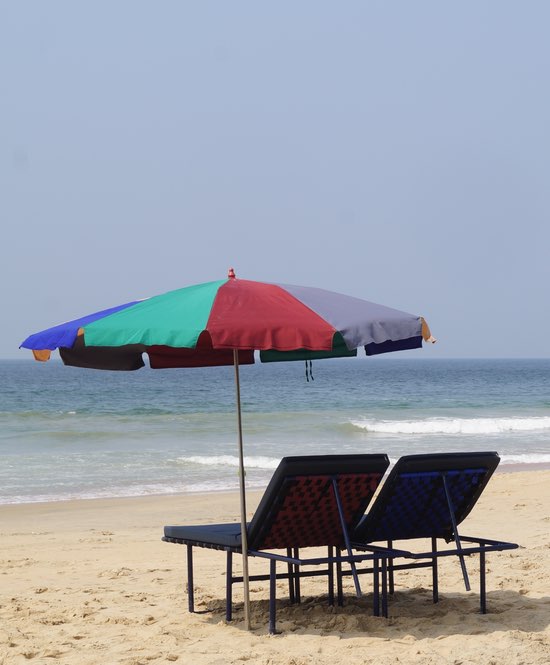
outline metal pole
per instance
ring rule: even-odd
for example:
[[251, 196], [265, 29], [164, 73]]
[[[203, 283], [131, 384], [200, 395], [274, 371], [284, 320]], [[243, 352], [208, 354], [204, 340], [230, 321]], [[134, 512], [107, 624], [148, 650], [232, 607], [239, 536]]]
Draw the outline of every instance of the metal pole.
[[239, 450], [239, 476], [240, 496], [241, 518], [241, 535], [243, 566], [244, 604], [244, 617], [246, 630], [251, 630], [250, 611], [249, 577], [248, 566], [248, 551], [245, 490], [245, 477], [243, 447], [240, 390], [239, 369], [238, 350], [233, 348], [237, 409], [238, 438]]

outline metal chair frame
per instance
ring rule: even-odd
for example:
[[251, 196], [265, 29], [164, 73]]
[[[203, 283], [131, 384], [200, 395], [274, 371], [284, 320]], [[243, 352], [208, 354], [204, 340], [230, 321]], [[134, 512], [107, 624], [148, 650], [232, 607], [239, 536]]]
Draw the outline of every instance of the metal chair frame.
[[[446, 472], [442, 471], [440, 475], [442, 480], [453, 531], [454, 549], [438, 550], [437, 545], [437, 537], [431, 537], [432, 547], [430, 551], [417, 553], [407, 550], [395, 550], [392, 541], [388, 541], [387, 548], [380, 548], [380, 553], [383, 553], [382, 566], [384, 572], [382, 582], [383, 589], [382, 598], [382, 610], [383, 616], [388, 617], [388, 606], [387, 601], [388, 595], [394, 595], [394, 571], [430, 567], [432, 571], [432, 594], [434, 603], [439, 602], [438, 560], [442, 557], [458, 556], [466, 590], [470, 591], [471, 587], [464, 557], [479, 553], [480, 563], [480, 613], [487, 614], [486, 574], [486, 554], [490, 552], [517, 549], [519, 544], [497, 540], [459, 535], [453, 502], [447, 485]], [[353, 547], [360, 551], [373, 546], [365, 544], [354, 542]], [[413, 563], [395, 564], [395, 558], [404, 558], [416, 561]], [[463, 542], [471, 543], [475, 546], [464, 547]], [[431, 562], [424, 562], [425, 559], [431, 559]]]
[[[357, 596], [362, 596], [356, 564], [369, 560], [373, 562], [372, 567], [361, 569], [361, 573], [373, 573], [373, 615], [380, 616], [380, 570], [382, 570], [382, 607], [387, 608], [386, 562], [389, 555], [386, 548], [369, 547], [366, 554], [354, 554], [343, 512], [338, 486], [337, 477], [331, 476], [332, 489], [338, 507], [339, 517], [347, 553], [343, 555], [337, 554], [333, 546], [327, 546], [327, 556], [322, 557], [304, 558], [300, 556], [299, 548], [287, 548], [286, 554], [248, 549], [249, 556], [267, 559], [270, 563], [269, 574], [248, 576], [250, 581], [269, 581], [269, 634], [276, 634], [276, 580], [288, 580], [290, 603], [297, 603], [301, 601], [300, 579], [307, 577], [328, 576], [328, 605], [334, 605], [334, 584], [335, 578], [337, 583], [337, 605], [343, 605], [343, 592], [342, 579], [344, 574], [352, 575]], [[242, 554], [242, 548], [177, 538], [171, 538], [164, 536], [162, 541], [187, 545], [187, 584], [189, 612], [194, 612], [193, 546], [226, 551], [226, 620], [231, 622], [233, 613], [232, 588], [234, 584], [243, 582], [243, 576], [233, 575], [233, 553]], [[321, 570], [309, 571], [301, 571], [302, 566], [327, 566]], [[287, 572], [277, 572], [277, 563], [287, 563]], [[342, 571], [342, 563], [350, 564], [350, 571]], [[397, 550], [395, 555], [404, 554]]]

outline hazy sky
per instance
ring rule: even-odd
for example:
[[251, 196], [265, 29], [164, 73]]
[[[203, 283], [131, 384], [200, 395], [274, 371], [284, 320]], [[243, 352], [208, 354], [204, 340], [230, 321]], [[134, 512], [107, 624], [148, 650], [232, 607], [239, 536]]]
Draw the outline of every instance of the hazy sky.
[[432, 357], [548, 357], [550, 353], [550, 39], [550, 3], [544, 1], [380, 2], [207, 2], [15, 2], [0, 0], [0, 291], [2, 302], [0, 357], [28, 358], [17, 346], [28, 334], [92, 311], [186, 285], [225, 277], [230, 265], [243, 278], [318, 286], [351, 294], [425, 316], [440, 343], [415, 353]]

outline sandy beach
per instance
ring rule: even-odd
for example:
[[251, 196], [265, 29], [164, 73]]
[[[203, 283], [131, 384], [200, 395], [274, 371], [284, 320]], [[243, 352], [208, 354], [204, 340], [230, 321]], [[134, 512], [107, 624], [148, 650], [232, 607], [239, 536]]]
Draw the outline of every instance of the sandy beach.
[[[467, 561], [474, 591], [465, 592], [457, 559], [443, 561], [440, 578], [441, 603], [431, 603], [430, 574], [427, 570], [401, 572], [396, 579], [396, 593], [390, 604], [390, 619], [372, 617], [370, 592], [358, 601], [347, 579], [345, 607], [328, 608], [323, 579], [304, 581], [302, 604], [292, 606], [286, 601], [285, 585], [282, 581], [277, 619], [281, 635], [268, 636], [267, 584], [252, 583], [253, 633], [242, 629], [242, 589], [235, 587], [235, 620], [228, 625], [224, 619], [224, 555], [217, 551], [195, 550], [196, 609], [201, 613], [188, 614], [185, 587], [185, 547], [160, 542], [163, 525], [232, 521], [238, 514], [238, 497], [232, 494], [203, 494], [0, 506], [0, 663], [139, 664], [173, 662], [195, 664], [257, 663], [263, 665], [298, 665], [341, 662], [351, 665], [362, 663], [547, 664], [550, 660], [550, 470], [497, 473], [462, 528], [463, 533], [520, 542], [520, 549], [488, 556], [488, 615], [478, 614], [478, 561], [472, 557]], [[261, 494], [249, 493], [249, 511], [251, 515]], [[266, 571], [266, 562], [252, 561], [252, 571]]]

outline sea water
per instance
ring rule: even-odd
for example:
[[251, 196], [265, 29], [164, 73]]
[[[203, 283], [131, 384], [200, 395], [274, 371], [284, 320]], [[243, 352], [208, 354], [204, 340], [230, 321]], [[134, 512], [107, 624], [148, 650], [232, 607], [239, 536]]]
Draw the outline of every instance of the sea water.
[[[64, 367], [58, 359], [44, 363], [0, 360], [0, 503], [12, 503], [237, 489], [237, 427], [234, 371], [232, 367], [108, 372]], [[288, 455], [385, 452], [393, 461], [403, 454], [456, 451], [497, 450], [501, 457], [501, 466], [550, 463], [550, 360], [453, 360], [400, 358], [396, 355], [313, 362], [313, 379], [307, 380], [303, 363], [254, 364], [240, 369], [242, 411], [247, 487], [264, 487], [281, 457]]]

